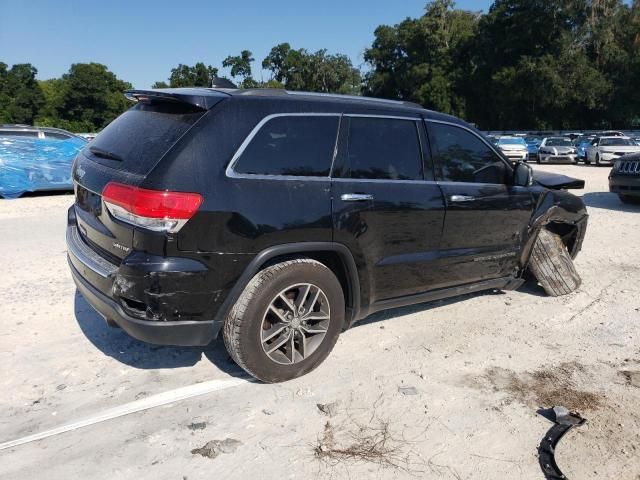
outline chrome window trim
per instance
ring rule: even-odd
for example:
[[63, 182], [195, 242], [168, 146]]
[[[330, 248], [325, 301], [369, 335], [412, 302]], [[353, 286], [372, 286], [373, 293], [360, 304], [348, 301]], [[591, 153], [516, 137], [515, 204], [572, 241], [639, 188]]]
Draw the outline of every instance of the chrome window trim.
[[248, 174], [235, 172], [234, 168], [240, 158], [248, 146], [261, 129], [270, 121], [276, 118], [287, 117], [342, 117], [341, 113], [320, 113], [307, 112], [303, 113], [285, 113], [271, 114], [264, 117], [250, 132], [233, 156], [226, 169], [225, 173], [228, 178], [263, 179], [264, 180], [290, 180], [313, 181], [330, 181], [337, 152], [340, 127], [340, 120], [338, 126], [336, 133], [336, 139], [332, 156], [329, 175], [325, 177], [311, 176], [276, 175], [262, 174]]
[[409, 184], [414, 184], [437, 185], [439, 182], [432, 180], [411, 180], [401, 179], [397, 180], [389, 179], [380, 179], [346, 178], [331, 178], [331, 182], [368, 183], [380, 183]]

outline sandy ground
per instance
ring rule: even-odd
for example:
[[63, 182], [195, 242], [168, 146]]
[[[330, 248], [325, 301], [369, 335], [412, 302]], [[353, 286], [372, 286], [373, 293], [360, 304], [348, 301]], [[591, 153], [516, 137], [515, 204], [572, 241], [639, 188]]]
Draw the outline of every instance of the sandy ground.
[[[279, 386], [243, 381], [237, 386], [0, 451], [0, 479], [37, 479], [362, 478], [543, 478], [537, 459], [537, 446], [552, 423], [536, 413], [537, 408], [563, 404], [580, 410], [589, 423], [567, 435], [557, 453], [558, 463], [570, 479], [640, 479], [640, 255], [640, 206], [625, 206], [606, 190], [608, 169], [582, 166], [546, 166], [541, 168], [587, 179], [584, 197], [592, 216], [584, 247], [576, 263], [585, 283], [577, 293], [561, 298], [548, 298], [536, 284], [527, 284], [518, 292], [481, 294], [377, 314], [342, 336], [329, 359], [311, 375]], [[73, 202], [70, 194], [0, 201], [0, 307], [0, 443], [69, 423], [126, 403], [200, 382], [244, 376], [227, 357], [221, 340], [206, 348], [168, 348], [145, 345], [106, 325], [76, 293], [66, 265], [64, 236], [66, 208]], [[192, 452], [211, 441], [228, 439], [215, 459]], [[316, 404], [332, 404], [323, 413]]]

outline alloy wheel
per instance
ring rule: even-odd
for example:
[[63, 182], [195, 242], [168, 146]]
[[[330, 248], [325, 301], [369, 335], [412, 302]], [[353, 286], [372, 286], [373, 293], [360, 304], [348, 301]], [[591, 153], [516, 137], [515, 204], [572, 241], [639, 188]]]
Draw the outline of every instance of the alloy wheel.
[[270, 359], [278, 364], [289, 365], [299, 363], [314, 353], [323, 341], [328, 331], [330, 320], [330, 306], [326, 295], [318, 286], [306, 283], [292, 285], [283, 290], [274, 297], [266, 310], [261, 323], [261, 343], [263, 350]]

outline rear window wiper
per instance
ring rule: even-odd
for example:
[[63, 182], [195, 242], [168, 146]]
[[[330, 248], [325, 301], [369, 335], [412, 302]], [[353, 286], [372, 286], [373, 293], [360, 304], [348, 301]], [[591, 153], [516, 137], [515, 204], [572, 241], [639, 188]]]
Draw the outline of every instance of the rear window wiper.
[[117, 161], [123, 161], [122, 157], [116, 154], [100, 148], [98, 147], [92, 146], [88, 148], [93, 154], [97, 156], [102, 158], [109, 159]]

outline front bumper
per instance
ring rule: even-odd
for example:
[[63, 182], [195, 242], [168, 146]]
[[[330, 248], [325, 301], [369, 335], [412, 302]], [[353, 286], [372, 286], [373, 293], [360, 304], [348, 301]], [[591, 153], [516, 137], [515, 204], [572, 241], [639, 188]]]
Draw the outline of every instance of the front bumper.
[[624, 175], [614, 174], [609, 177], [609, 186], [610, 192], [615, 193], [620, 195], [640, 197], [640, 176], [636, 175]]
[[[184, 285], [180, 286], [181, 290], [174, 293], [162, 290], [165, 285], [178, 286], [178, 281], [182, 279], [193, 282], [194, 278], [188, 278], [193, 272], [176, 272], [177, 278], [168, 280], [169, 272], [150, 272], [148, 268], [154, 268], [159, 262], [151, 262], [133, 266], [129, 265], [116, 266], [99, 255], [83, 241], [76, 227], [70, 224], [67, 228], [67, 242], [68, 260], [73, 278], [78, 290], [92, 307], [107, 320], [113, 321], [134, 338], [153, 344], [183, 346], [200, 346], [207, 345], [217, 336], [222, 325], [222, 321], [206, 320], [169, 320], [165, 318], [145, 318], [146, 314], [144, 310], [138, 311], [129, 299], [122, 296], [125, 288], [129, 288], [132, 296], [137, 296], [134, 290], [141, 288], [145, 290], [147, 298], [156, 299], [160, 294], [149, 291], [144, 285], [145, 279], [149, 279], [154, 282], [154, 287], [163, 291], [162, 298], [154, 305], [162, 311], [178, 310], [177, 306], [187, 303], [197, 303], [202, 292], [184, 293]], [[141, 268], [148, 269], [139, 276], [133, 271]], [[147, 303], [147, 309], [151, 309], [152, 303]]]
[[553, 163], [568, 164], [577, 163], [578, 158], [577, 154], [564, 154], [555, 155], [543, 154], [539, 154], [538, 157], [540, 163]]
[[529, 156], [528, 152], [503, 150], [504, 155], [510, 160], [513, 161], [523, 161], [525, 162], [529, 160]]

